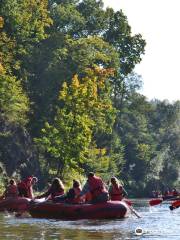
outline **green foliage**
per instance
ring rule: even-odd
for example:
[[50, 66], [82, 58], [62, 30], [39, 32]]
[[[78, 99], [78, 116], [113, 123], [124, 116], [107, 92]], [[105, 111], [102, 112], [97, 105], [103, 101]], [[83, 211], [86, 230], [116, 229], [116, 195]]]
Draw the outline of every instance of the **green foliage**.
[[24, 125], [27, 121], [27, 113], [29, 109], [29, 104], [28, 100], [26, 96], [23, 92], [20, 82], [14, 77], [11, 77], [7, 75], [0, 75], [0, 117], [1, 121], [3, 119], [7, 121], [15, 124]]
[[98, 1], [94, 0], [84, 0], [79, 3], [78, 8], [79, 11], [84, 18], [85, 19], [84, 24], [84, 26], [81, 32], [82, 34], [86, 36], [91, 35], [102, 35], [106, 27], [106, 13], [103, 9], [103, 1], [101, 0]]
[[0, 45], [2, 48], [2, 52], [0, 56], [0, 60], [2, 58], [5, 65], [3, 65], [6, 69], [7, 72], [18, 77], [26, 81], [29, 74], [24, 66], [26, 65], [27, 59], [29, 57], [34, 46], [38, 46], [36, 44], [44, 39], [48, 36], [46, 29], [53, 23], [49, 16], [48, 8], [48, 0], [11, 0], [2, 0], [0, 3], [0, 15], [3, 19], [3, 30], [0, 34]]
[[65, 82], [60, 93], [59, 100], [63, 107], [58, 108], [56, 118], [55, 116], [54, 125], [46, 124], [44, 129], [42, 129], [42, 138], [36, 139], [45, 152], [47, 152], [54, 158], [57, 169], [57, 174], [61, 173], [62, 176], [66, 168], [81, 168], [84, 163], [89, 159], [89, 151], [93, 143], [93, 133], [99, 130], [100, 132], [107, 131], [111, 131], [112, 126], [115, 113], [109, 98], [107, 98], [108, 93], [108, 89], [105, 81], [107, 76], [112, 73], [105, 70], [95, 69], [94, 71], [90, 70], [87, 71], [87, 76], [79, 80], [77, 76], [73, 77], [72, 83], [68, 86]]
[[0, 4], [0, 12], [1, 16], [5, 19], [4, 24], [5, 22], [5, 28], [9, 36], [11, 36], [17, 40], [22, 45], [30, 43], [39, 41], [45, 38], [46, 37], [45, 28], [50, 26], [51, 23], [52, 25], [52, 21], [48, 16], [48, 12], [47, 7], [48, 1], [46, 0], [40, 0], [42, 1], [36, 0], [2, 0]]
[[0, 196], [4, 193], [5, 187], [5, 186], [7, 183], [7, 177], [5, 169], [2, 163], [0, 161]]
[[[63, 82], [65, 81], [69, 83], [74, 75], [75, 74], [82, 76], [86, 75], [86, 68], [90, 67], [94, 67], [95, 65], [102, 66], [109, 68], [116, 68], [118, 57], [112, 46], [105, 42], [104, 42], [102, 38], [96, 37], [83, 38], [77, 39], [73, 39], [68, 36], [66, 37], [62, 34], [56, 34], [42, 43], [38, 49], [34, 53], [32, 60], [33, 61], [28, 67], [32, 75], [31, 79], [28, 83], [29, 95], [31, 99], [33, 99], [34, 104], [33, 107], [35, 119], [33, 117], [32, 122], [33, 120], [32, 126], [36, 124], [34, 127], [36, 136], [38, 135], [38, 131], [44, 121], [52, 121], [54, 117], [57, 100], [59, 91], [62, 87]], [[33, 60], [36, 59], [36, 62]]]
[[0, 50], [1, 48], [0, 55], [0, 74], [7, 73], [11, 74], [12, 73], [12, 69], [16, 70], [19, 69], [19, 62], [16, 58], [15, 60], [15, 55], [16, 51], [14, 49], [16, 48], [16, 44], [15, 40], [13, 40], [7, 36], [3, 29], [4, 25], [4, 20], [1, 16], [0, 29]]
[[127, 18], [122, 11], [119, 11], [115, 12], [111, 9], [107, 9], [107, 13], [109, 20], [108, 30], [105, 32], [104, 36], [105, 40], [111, 43], [116, 49], [120, 54], [120, 73], [124, 75], [125, 76], [127, 76], [127, 74], [131, 73], [135, 66], [135, 64], [139, 63], [141, 60], [141, 56], [144, 52], [145, 42], [140, 34], [133, 36], [131, 36], [131, 28], [128, 23]]
[[85, 19], [77, 9], [76, 5], [69, 3], [71, 4], [65, 3], [67, 4], [60, 4], [53, 7], [52, 8], [51, 12], [51, 16], [53, 20], [53, 25], [54, 31], [62, 32], [66, 34], [66, 33], [73, 36], [76, 35], [78, 36], [78, 32], [83, 28]]

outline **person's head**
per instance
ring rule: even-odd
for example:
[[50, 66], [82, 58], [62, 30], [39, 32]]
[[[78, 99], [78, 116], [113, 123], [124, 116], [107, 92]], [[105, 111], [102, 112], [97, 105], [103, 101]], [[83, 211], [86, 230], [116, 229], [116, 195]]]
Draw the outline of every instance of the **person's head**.
[[62, 182], [59, 178], [54, 178], [52, 182], [52, 187], [58, 189], [64, 189], [64, 186]]
[[32, 177], [32, 181], [31, 181], [33, 185], [37, 183], [38, 182], [38, 178], [36, 177]]
[[118, 184], [118, 181], [116, 177], [111, 177], [111, 183], [114, 184]]
[[88, 178], [94, 177], [96, 175], [92, 172], [89, 172], [88, 174]]
[[28, 177], [23, 181], [28, 185], [26, 186], [30, 186], [29, 187], [37, 183], [38, 181], [38, 179], [36, 177], [30, 176]]
[[16, 183], [14, 179], [11, 179], [9, 182], [10, 185], [16, 185]]
[[74, 188], [79, 187], [80, 187], [80, 182], [77, 180], [73, 180], [73, 187], [76, 187]]

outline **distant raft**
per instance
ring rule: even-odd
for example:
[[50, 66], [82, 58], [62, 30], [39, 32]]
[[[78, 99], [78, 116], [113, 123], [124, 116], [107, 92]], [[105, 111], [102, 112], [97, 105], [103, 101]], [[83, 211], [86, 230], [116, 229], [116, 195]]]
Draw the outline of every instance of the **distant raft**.
[[89, 219], [117, 219], [126, 217], [129, 215], [130, 211], [129, 207], [125, 202], [121, 201], [109, 201], [104, 203], [90, 204], [78, 204], [58, 203], [54, 203], [51, 201], [47, 201], [39, 203], [35, 201], [34, 202], [32, 201], [29, 206], [29, 210], [28, 210], [30, 214], [33, 218], [40, 218], [57, 219], [68, 220]]
[[22, 197], [11, 197], [1, 200], [0, 201], [0, 211], [13, 211], [11, 212], [26, 211], [28, 209], [29, 201], [30, 203], [31, 199]]

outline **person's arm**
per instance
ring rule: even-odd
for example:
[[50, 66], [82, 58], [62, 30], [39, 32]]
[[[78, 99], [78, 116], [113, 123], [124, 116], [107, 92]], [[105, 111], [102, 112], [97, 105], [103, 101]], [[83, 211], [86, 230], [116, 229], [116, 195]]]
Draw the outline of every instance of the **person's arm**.
[[32, 186], [29, 186], [28, 189], [28, 195], [30, 199], [33, 199], [34, 197], [33, 189]]
[[113, 193], [112, 192], [112, 186], [111, 184], [108, 190], [109, 194]]
[[40, 198], [47, 198], [50, 194], [51, 196], [51, 189], [50, 189], [44, 193], [40, 195], [35, 197], [35, 198], [39, 199]]
[[124, 187], [122, 185], [123, 195], [124, 196], [128, 196], [128, 194]]

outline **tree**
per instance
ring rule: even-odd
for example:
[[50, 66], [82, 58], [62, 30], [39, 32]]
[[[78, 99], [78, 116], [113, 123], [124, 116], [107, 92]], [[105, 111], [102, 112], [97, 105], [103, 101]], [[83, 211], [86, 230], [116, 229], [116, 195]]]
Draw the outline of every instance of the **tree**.
[[58, 169], [56, 174], [60, 174], [64, 176], [65, 172], [70, 169], [75, 168], [81, 171], [83, 170], [83, 165], [89, 161], [89, 154], [93, 151], [100, 153], [96, 149], [96, 145], [93, 138], [93, 134], [98, 131], [101, 132], [111, 132], [115, 114], [115, 110], [112, 106], [109, 94], [109, 89], [106, 78], [113, 72], [103, 69], [98, 68], [93, 70], [87, 70], [87, 75], [79, 80], [77, 76], [75, 75], [69, 87], [65, 82], [63, 88], [60, 92], [59, 105], [53, 125], [46, 123], [45, 127], [42, 131], [42, 137], [37, 139], [36, 140], [43, 152], [48, 152], [52, 161], [51, 167]]
[[153, 138], [156, 145], [156, 153], [155, 160], [151, 162], [154, 164], [154, 174], [151, 176], [154, 181], [154, 185], [157, 185], [163, 190], [168, 187], [173, 187], [178, 184], [179, 174], [179, 160], [180, 154], [179, 147], [180, 137], [179, 139], [180, 133], [179, 121], [180, 117], [180, 106], [178, 101], [172, 104], [167, 101], [162, 101], [156, 100], [151, 102], [153, 109], [152, 114], [149, 115], [149, 121], [151, 128]]
[[[31, 171], [33, 168], [33, 161], [38, 171], [38, 166], [37, 161], [35, 164], [34, 159], [34, 152], [30, 138], [30, 137], [26, 129], [26, 125], [28, 122], [28, 114], [30, 106], [28, 98], [23, 88], [21, 78], [14, 75], [20, 70], [20, 66], [21, 62], [19, 57], [17, 57], [18, 53], [19, 45], [17, 48], [17, 42], [14, 36], [9, 36], [7, 25], [9, 19], [0, 17], [0, 45], [1, 49], [0, 56], [0, 124], [1, 122], [0, 131], [0, 162], [2, 162], [5, 168], [8, 175], [9, 176], [16, 173], [16, 174], [24, 172], [25, 165]], [[7, 12], [3, 12], [5, 5], [1, 6], [0, 10], [3, 15], [7, 15]], [[14, 9], [9, 9], [12, 11]]]
[[1, 75], [0, 78], [0, 116], [1, 120], [16, 124], [22, 125], [26, 125], [24, 124], [27, 123], [27, 113], [29, 109], [29, 104], [27, 96], [24, 94], [21, 85], [19, 81], [17, 81], [15, 77], [13, 77], [6, 75]]
[[[118, 57], [113, 48], [108, 43], [104, 42], [101, 38], [97, 37], [82, 38], [74, 40], [61, 34], [56, 34], [42, 43], [39, 48], [35, 50], [34, 54], [29, 65], [29, 69], [31, 73], [31, 78], [29, 78], [28, 85], [30, 99], [33, 99], [34, 105], [32, 120], [33, 133], [36, 137], [39, 133], [39, 128], [41, 128], [45, 121], [51, 122], [54, 117], [59, 91], [62, 87], [63, 82], [66, 81], [68, 84], [76, 73], [81, 77], [85, 75], [86, 68], [95, 66], [95, 65], [107, 68], [116, 68]], [[36, 59], [35, 63], [31, 61]]]
[[46, 31], [45, 33], [46, 28], [52, 24], [52, 20], [49, 18], [47, 6], [48, 6], [48, 0], [30, 0], [32, 1], [26, 0], [1, 0], [0, 5], [0, 13], [4, 20], [5, 29], [7, 34], [12, 37], [16, 39], [17, 43], [25, 47], [35, 42], [38, 42], [46, 37]]

